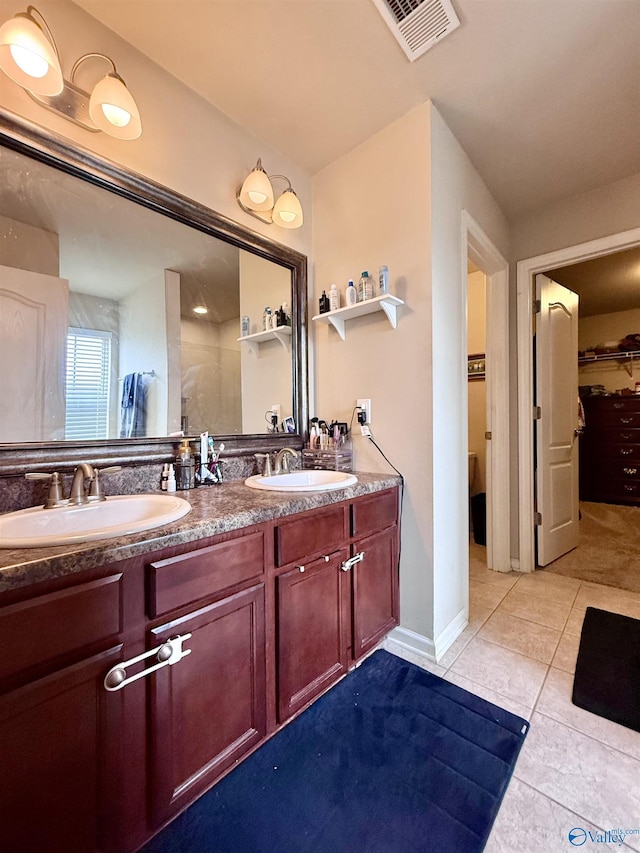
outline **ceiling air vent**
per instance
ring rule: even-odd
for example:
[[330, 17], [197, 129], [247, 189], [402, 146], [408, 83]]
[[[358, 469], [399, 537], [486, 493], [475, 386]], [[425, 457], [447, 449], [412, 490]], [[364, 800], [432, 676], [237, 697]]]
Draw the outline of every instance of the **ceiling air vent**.
[[410, 61], [414, 61], [461, 24], [450, 0], [372, 0]]

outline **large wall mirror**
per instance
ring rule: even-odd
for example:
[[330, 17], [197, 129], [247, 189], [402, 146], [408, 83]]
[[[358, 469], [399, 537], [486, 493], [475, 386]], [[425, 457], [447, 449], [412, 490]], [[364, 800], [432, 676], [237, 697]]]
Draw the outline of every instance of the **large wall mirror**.
[[[0, 394], [0, 447], [4, 455], [13, 448], [66, 451], [78, 447], [114, 445], [110, 455], [118, 456], [118, 444], [161, 444], [182, 432], [190, 437], [204, 431], [224, 439], [233, 452], [251, 452], [269, 442], [301, 443], [307, 419], [306, 300], [306, 258], [293, 250], [271, 242], [204, 207], [150, 181], [78, 149], [24, 121], [0, 114]], [[269, 411], [276, 406], [292, 433], [271, 434]], [[272, 310], [271, 334], [263, 334], [265, 307]]]

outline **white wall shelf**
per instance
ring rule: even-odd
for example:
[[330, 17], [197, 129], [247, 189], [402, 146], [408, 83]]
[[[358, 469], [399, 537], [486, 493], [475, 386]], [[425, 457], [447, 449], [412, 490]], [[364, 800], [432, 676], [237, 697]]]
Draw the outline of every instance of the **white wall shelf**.
[[345, 321], [350, 319], [379, 311], [384, 312], [393, 328], [397, 328], [397, 308], [405, 303], [402, 300], [390, 294], [383, 294], [366, 301], [314, 316], [312, 320], [333, 325], [342, 340], [346, 340]]
[[278, 340], [288, 353], [291, 349], [292, 326], [280, 326], [275, 329], [271, 329], [240, 337], [237, 340], [246, 344], [257, 358], [260, 354], [260, 344], [270, 340]]
[[578, 358], [579, 367], [583, 367], [607, 361], [614, 361], [625, 368], [631, 378], [634, 365], [634, 360], [640, 364], [640, 351], [630, 351], [622, 352], [595, 354], [591, 356], [582, 356]]

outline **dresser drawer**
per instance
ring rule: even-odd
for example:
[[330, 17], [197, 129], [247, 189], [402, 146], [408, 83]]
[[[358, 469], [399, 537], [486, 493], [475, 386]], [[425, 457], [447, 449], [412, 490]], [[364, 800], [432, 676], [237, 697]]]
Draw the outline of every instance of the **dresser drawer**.
[[581, 469], [581, 475], [593, 481], [613, 479], [622, 480], [640, 480], [640, 461], [625, 461], [603, 457], [597, 458], [590, 462], [587, 470]]
[[396, 523], [398, 514], [398, 491], [394, 489], [361, 498], [353, 503], [351, 509], [351, 535], [361, 537], [380, 531]]
[[77, 585], [67, 589], [38, 597], [0, 609], [0, 634], [2, 638], [2, 654], [0, 658], [0, 681], [38, 666], [115, 637], [123, 630], [123, 575], [118, 573], [108, 577]]
[[586, 500], [593, 500], [609, 502], [632, 503], [636, 503], [640, 502], [640, 479], [630, 480], [621, 480], [610, 478], [598, 480], [594, 488], [596, 491], [596, 497], [585, 497]]
[[224, 540], [208, 547], [195, 550], [188, 553], [149, 564], [149, 615], [154, 618], [191, 603], [212, 596], [257, 578], [264, 572], [265, 560], [265, 530], [261, 529], [253, 533]]
[[347, 513], [347, 505], [340, 505], [316, 511], [301, 518], [279, 523], [275, 530], [276, 565], [281, 566], [317, 555], [331, 553], [343, 545], [348, 536], [346, 523]]

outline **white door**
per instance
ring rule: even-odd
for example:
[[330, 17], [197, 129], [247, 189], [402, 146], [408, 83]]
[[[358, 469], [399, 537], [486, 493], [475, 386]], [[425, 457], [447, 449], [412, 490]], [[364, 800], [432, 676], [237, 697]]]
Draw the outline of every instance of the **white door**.
[[536, 325], [536, 405], [541, 408], [536, 431], [536, 506], [540, 516], [537, 528], [537, 564], [543, 567], [577, 546], [578, 540], [579, 505], [578, 484], [578, 362], [578, 295], [543, 275], [536, 275], [536, 299], [540, 301], [541, 308]]
[[65, 438], [65, 365], [68, 322], [68, 281], [59, 278], [5, 266], [0, 267], [0, 442], [23, 442], [60, 440]]

